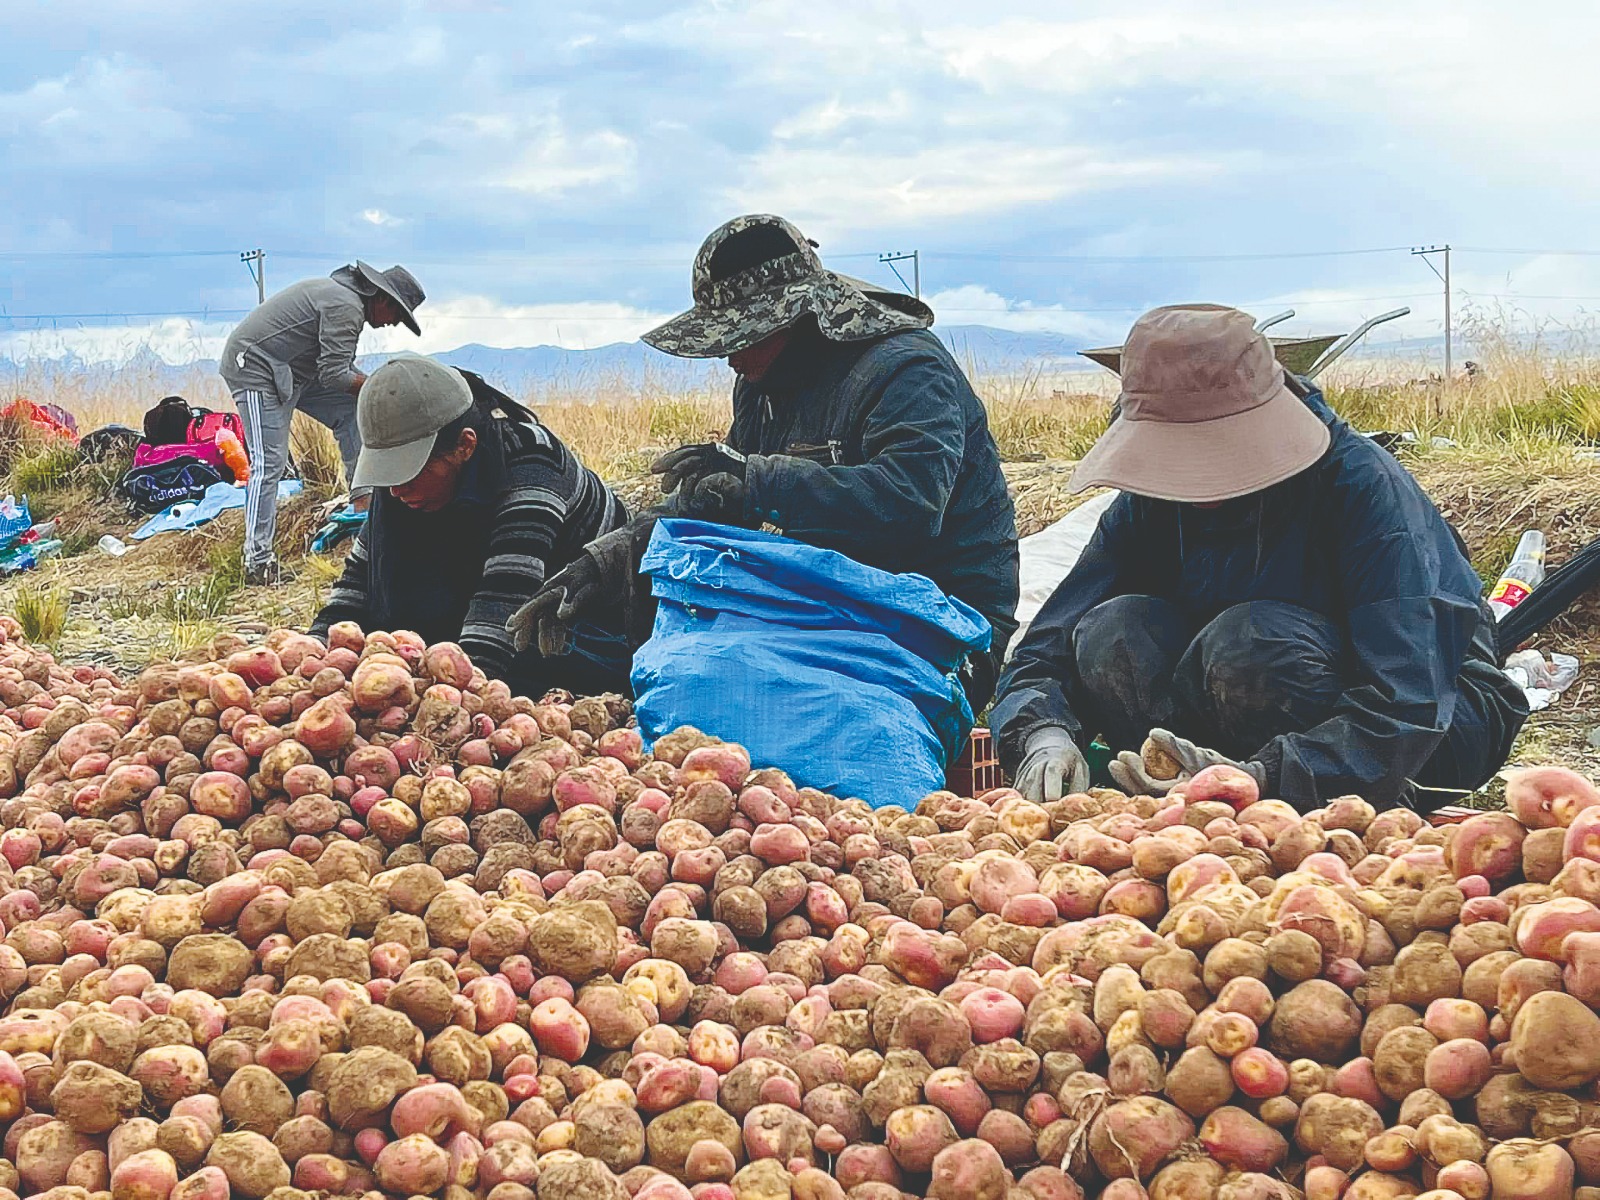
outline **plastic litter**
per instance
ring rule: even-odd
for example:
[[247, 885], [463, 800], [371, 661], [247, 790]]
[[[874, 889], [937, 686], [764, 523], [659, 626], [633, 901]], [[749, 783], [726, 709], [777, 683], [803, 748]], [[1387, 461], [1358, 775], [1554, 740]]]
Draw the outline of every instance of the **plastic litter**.
[[97, 545], [101, 551], [113, 557], [120, 557], [127, 553], [128, 546], [114, 535], [105, 534], [98, 540]]
[[19, 501], [14, 495], [7, 495], [0, 502], [0, 548], [7, 547], [28, 530], [33, 523], [26, 495]]
[[1550, 706], [1576, 679], [1580, 666], [1579, 660], [1571, 655], [1552, 653], [1547, 657], [1538, 650], [1523, 650], [1513, 654], [1505, 661], [1504, 674], [1523, 689], [1531, 711], [1540, 711]]
[[1504, 620], [1509, 613], [1526, 600], [1545, 578], [1546, 537], [1541, 530], [1531, 529], [1523, 533], [1510, 562], [1489, 593], [1488, 602], [1497, 620]]
[[59, 553], [63, 544], [60, 539], [46, 538], [37, 538], [30, 540], [18, 540], [0, 554], [0, 576], [14, 574], [33, 568], [40, 562]]

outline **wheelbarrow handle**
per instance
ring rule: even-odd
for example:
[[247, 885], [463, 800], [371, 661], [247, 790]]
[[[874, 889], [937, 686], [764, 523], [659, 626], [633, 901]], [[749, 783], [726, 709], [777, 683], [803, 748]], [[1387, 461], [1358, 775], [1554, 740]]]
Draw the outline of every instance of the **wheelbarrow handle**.
[[1328, 348], [1306, 373], [1306, 377], [1313, 379], [1339, 359], [1375, 326], [1408, 315], [1412, 310], [1407, 306], [1374, 317], [1369, 319]]

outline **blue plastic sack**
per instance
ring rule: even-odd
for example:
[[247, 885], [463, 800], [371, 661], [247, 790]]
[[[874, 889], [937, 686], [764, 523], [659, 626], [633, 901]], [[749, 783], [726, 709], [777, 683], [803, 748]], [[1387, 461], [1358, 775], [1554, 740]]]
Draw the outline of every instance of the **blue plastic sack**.
[[641, 730], [648, 742], [685, 724], [746, 747], [756, 765], [781, 767], [801, 785], [882, 805], [913, 806], [925, 795], [944, 786], [945, 770], [971, 729], [972, 714], [956, 673], [969, 653], [986, 648], [992, 635], [985, 618], [920, 575], [893, 575], [781, 536], [708, 523], [666, 519], [658, 522], [642, 563], [659, 604], [651, 638], [635, 653], [632, 680]]

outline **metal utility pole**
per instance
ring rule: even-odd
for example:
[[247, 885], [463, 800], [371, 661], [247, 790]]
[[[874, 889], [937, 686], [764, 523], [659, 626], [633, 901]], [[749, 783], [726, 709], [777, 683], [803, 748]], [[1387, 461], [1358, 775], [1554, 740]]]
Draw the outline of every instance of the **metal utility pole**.
[[[909, 287], [916, 298], [920, 299], [920, 269], [919, 252], [914, 250], [910, 252], [892, 252], [880, 254], [877, 259], [881, 264], [888, 265], [903, 285]], [[913, 277], [909, 285], [895, 264], [908, 260], [912, 265]]]
[[[1444, 326], [1444, 380], [1447, 387], [1452, 377], [1453, 344], [1451, 301], [1451, 245], [1446, 245], [1414, 248], [1410, 253], [1421, 258], [1425, 263], [1442, 281], [1444, 290], [1443, 302]], [[1430, 255], [1442, 254], [1443, 272], [1433, 265]]]
[[246, 265], [257, 285], [258, 295], [258, 303], [263, 303], [266, 297], [264, 269], [265, 253], [263, 249], [258, 248], [252, 251], [241, 253], [240, 260]]

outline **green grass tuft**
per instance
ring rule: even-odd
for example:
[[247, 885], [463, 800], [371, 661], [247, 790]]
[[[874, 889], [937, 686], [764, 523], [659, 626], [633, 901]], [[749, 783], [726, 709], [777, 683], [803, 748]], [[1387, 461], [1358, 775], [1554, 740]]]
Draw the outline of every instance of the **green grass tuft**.
[[53, 648], [58, 644], [66, 626], [70, 605], [70, 598], [67, 590], [30, 582], [19, 587], [14, 598], [14, 614], [27, 640], [35, 644]]
[[12, 464], [7, 483], [7, 490], [32, 498], [45, 496], [68, 489], [74, 483], [76, 474], [81, 467], [81, 459], [76, 447], [64, 442], [56, 442], [18, 459]]

